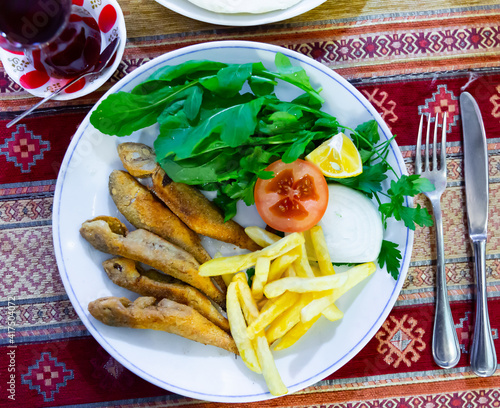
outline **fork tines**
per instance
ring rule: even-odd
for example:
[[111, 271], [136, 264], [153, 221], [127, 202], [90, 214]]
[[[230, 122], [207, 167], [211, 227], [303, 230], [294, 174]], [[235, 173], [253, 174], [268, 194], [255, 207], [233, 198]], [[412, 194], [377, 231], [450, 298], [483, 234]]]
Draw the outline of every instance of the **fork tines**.
[[[429, 166], [429, 145], [431, 117], [430, 113], [428, 117], [426, 133], [424, 167], [423, 171], [438, 170], [437, 155], [437, 134], [439, 123], [439, 114], [436, 112], [435, 121], [433, 142], [432, 169]], [[416, 148], [415, 169], [415, 174], [420, 174], [422, 170], [421, 151], [422, 128], [424, 115], [421, 115], [418, 133], [418, 136]], [[444, 112], [443, 116], [440, 159], [440, 170], [443, 170], [443, 163], [446, 171], [446, 136], [447, 112]]]

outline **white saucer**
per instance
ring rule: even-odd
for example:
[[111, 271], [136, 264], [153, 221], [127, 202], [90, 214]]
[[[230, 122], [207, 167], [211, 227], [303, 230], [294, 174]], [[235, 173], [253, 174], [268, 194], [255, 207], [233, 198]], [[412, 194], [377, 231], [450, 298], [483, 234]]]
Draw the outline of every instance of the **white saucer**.
[[[119, 36], [121, 41], [113, 64], [95, 76], [89, 76], [76, 83], [54, 98], [58, 100], [69, 100], [84, 96], [96, 90], [101, 86], [112, 76], [119, 64], [123, 55], [126, 41], [126, 31], [124, 18], [121, 8], [116, 0], [104, 0], [98, 3], [90, 0], [73, 0], [73, 4], [80, 7], [97, 21], [101, 32], [101, 51], [112, 41]], [[19, 85], [34, 96], [45, 97], [67, 83], [69, 79], [50, 78], [45, 72], [36, 70], [32, 58], [22, 52], [15, 52], [0, 48], [0, 58], [7, 74]]]

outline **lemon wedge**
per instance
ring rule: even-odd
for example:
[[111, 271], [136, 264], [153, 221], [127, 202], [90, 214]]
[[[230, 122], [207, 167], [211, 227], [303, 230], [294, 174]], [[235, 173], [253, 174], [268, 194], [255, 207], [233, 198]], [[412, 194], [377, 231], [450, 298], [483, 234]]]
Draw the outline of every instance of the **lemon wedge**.
[[362, 173], [362, 161], [359, 152], [351, 139], [342, 133], [339, 133], [326, 141], [306, 156], [305, 159], [317, 165], [325, 177], [339, 178], [343, 178], [356, 176]]

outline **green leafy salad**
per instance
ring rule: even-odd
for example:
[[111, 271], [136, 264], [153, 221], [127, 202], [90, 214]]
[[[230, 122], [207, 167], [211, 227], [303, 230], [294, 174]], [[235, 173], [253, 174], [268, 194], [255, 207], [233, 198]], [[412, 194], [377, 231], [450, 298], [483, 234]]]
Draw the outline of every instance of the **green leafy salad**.
[[[425, 208], [404, 207], [404, 196], [411, 197], [434, 188], [429, 181], [416, 175], [399, 177], [386, 159], [389, 152], [390, 140], [380, 142], [377, 122], [373, 120], [360, 124], [356, 129], [350, 129], [338, 123], [335, 117], [320, 110], [324, 101], [317, 90], [313, 88], [304, 69], [293, 65], [287, 57], [279, 53], [275, 57], [275, 71], [269, 70], [261, 63], [232, 64], [203, 60], [193, 60], [174, 66], [164, 66], [129, 92], [119, 92], [109, 95], [91, 115], [90, 122], [98, 130], [108, 135], [127, 136], [138, 130], [158, 124], [159, 130], [154, 146], [158, 162], [172, 180], [196, 186], [203, 190], [216, 191], [215, 203], [223, 210], [226, 221], [236, 215], [236, 203], [241, 199], [248, 205], [254, 204], [254, 187], [258, 178], [271, 179], [274, 173], [264, 170], [279, 158], [287, 164], [303, 157], [340, 131], [348, 131], [360, 153], [363, 163], [363, 172], [356, 177], [327, 180], [349, 186], [378, 201], [383, 224], [387, 227], [387, 219], [391, 217], [403, 221], [408, 228], [415, 229], [415, 225], [432, 225], [432, 219]], [[381, 267], [385, 264], [393, 277], [398, 278], [401, 254], [394, 243], [384, 240], [378, 262]], [[274, 94], [279, 82], [299, 88], [301, 95], [290, 101], [282, 101]], [[390, 171], [395, 175], [388, 190], [384, 192], [382, 186]]]

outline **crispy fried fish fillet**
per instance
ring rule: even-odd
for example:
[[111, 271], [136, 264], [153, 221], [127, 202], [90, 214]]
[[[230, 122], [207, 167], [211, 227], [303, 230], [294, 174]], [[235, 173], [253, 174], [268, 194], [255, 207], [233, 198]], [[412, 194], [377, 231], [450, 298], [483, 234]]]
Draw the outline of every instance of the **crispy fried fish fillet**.
[[122, 287], [144, 296], [152, 296], [159, 299], [166, 298], [191, 307], [213, 323], [225, 331], [229, 333], [229, 325], [228, 321], [216, 308], [206, 296], [196, 289], [170, 276], [166, 275], [154, 270], [144, 270], [133, 260], [117, 257], [106, 260], [102, 263], [103, 267], [111, 281]]
[[158, 301], [153, 297], [141, 297], [132, 302], [126, 298], [104, 297], [89, 303], [88, 310], [92, 316], [106, 325], [144, 329], [151, 329], [173, 333], [197, 342], [222, 348], [238, 355], [237, 348], [232, 337], [200, 314], [191, 307], [166, 299]]
[[[95, 248], [103, 252], [135, 260], [143, 263], [193, 286], [201, 291], [224, 308], [225, 302], [225, 295], [209, 278], [199, 276], [198, 272], [199, 264], [192, 255], [164, 239], [144, 229], [138, 229], [125, 234], [116, 233], [112, 231], [107, 220], [98, 219], [84, 222], [80, 230], [81, 235]], [[115, 219], [114, 223], [121, 222]]]
[[118, 209], [125, 217], [129, 222], [137, 228], [145, 229], [169, 241], [185, 250], [194, 256], [199, 263], [205, 262], [211, 259], [210, 255], [206, 251], [201, 244], [199, 236], [188, 227], [144, 186], [128, 173], [120, 170], [114, 170], [109, 177], [109, 191]]
[[181, 183], [174, 183], [168, 178], [168, 183], [173, 183], [168, 189], [163, 185], [165, 173], [158, 165], [154, 151], [148, 146], [141, 143], [126, 142], [118, 145], [118, 154], [124, 166], [132, 176], [137, 177], [152, 176], [155, 182], [154, 191], [162, 201], [194, 231], [201, 234], [251, 250], [261, 249], [244, 233], [243, 228], [233, 221], [225, 223], [219, 209], [195, 188]]
[[200, 234], [253, 251], [261, 249], [255, 242], [248, 237], [242, 226], [232, 220], [224, 222], [224, 218], [219, 208], [194, 187], [183, 183], [173, 182], [160, 167], [152, 176], [154, 193], [183, 221], [194, 231]]
[[152, 148], [142, 143], [126, 142], [118, 145], [117, 149], [119, 157], [122, 162], [124, 167], [132, 176], [140, 178], [151, 176], [158, 166], [155, 154]]
[[113, 232], [120, 235], [124, 235], [128, 234], [128, 230], [127, 228], [118, 218], [104, 215], [105, 216], [100, 216], [96, 217], [93, 219], [94, 221], [101, 220], [105, 221], [108, 225], [112, 232]]

